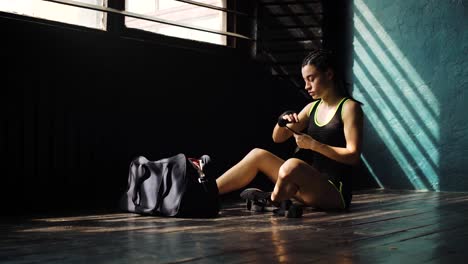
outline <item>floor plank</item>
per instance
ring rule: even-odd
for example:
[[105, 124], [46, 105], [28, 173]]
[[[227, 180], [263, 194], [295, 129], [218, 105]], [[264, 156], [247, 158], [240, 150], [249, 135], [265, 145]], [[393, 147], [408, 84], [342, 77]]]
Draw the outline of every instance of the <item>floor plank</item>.
[[107, 211], [70, 214], [39, 215], [22, 218], [5, 218], [0, 221], [0, 263], [210, 263], [399, 263], [464, 263], [468, 255], [466, 244], [468, 237], [467, 217], [468, 211], [468, 193], [423, 192], [384, 190], [368, 190], [355, 193], [350, 212], [325, 212], [305, 207], [303, 218], [293, 219], [274, 216], [270, 213], [253, 213], [245, 210], [243, 201], [225, 201], [219, 217], [211, 219], [192, 219], [153, 217]]

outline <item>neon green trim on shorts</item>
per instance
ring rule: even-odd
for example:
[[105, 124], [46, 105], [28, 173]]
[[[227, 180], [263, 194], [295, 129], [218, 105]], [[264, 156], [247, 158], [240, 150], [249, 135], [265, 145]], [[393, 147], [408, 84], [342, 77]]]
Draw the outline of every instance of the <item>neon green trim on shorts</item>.
[[342, 193], [342, 187], [343, 185], [341, 181], [340, 182], [340, 188], [338, 189], [336, 185], [330, 180], [327, 181], [339, 192], [341, 199], [341, 200], [343, 204], [343, 209], [346, 208], [346, 204]]

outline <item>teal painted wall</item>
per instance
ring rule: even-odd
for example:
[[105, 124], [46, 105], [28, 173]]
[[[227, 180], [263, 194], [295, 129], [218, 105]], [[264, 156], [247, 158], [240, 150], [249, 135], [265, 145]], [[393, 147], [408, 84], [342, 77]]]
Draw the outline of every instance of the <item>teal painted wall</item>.
[[363, 108], [366, 116], [363, 155], [364, 164], [380, 186], [386, 188], [449, 191], [468, 191], [468, 111], [467, 107], [468, 53], [468, 2], [461, 0], [420, 0], [416, 1], [400, 0], [354, 0], [353, 75], [353, 95], [364, 103]]

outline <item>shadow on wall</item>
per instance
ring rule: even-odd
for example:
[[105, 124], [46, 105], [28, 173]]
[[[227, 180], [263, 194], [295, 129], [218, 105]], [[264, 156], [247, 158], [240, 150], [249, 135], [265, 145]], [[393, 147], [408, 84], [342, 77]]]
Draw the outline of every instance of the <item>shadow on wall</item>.
[[[449, 179], [445, 173], [447, 164], [442, 168], [441, 158], [452, 154], [456, 172], [458, 166], [463, 166], [460, 146], [444, 150], [442, 140], [452, 136], [441, 128], [459, 127], [456, 116], [452, 118], [445, 117], [441, 107], [443, 103], [451, 104], [446, 95], [462, 87], [463, 82], [457, 72], [440, 73], [434, 66], [443, 63], [449, 66], [459, 59], [446, 54], [439, 48], [451, 39], [441, 39], [434, 35], [434, 28], [447, 31], [448, 26], [440, 25], [440, 21], [435, 19], [452, 13], [457, 18], [456, 10], [448, 10], [447, 5], [441, 9], [434, 1], [420, 1], [416, 3], [405, 3], [398, 1], [391, 4], [377, 3], [368, 4], [366, 0], [354, 0], [354, 96], [364, 103], [364, 109], [367, 120], [363, 158], [366, 166], [380, 186], [388, 188], [426, 190], [454, 190], [458, 188], [449, 184], [442, 185], [443, 176]], [[454, 31], [447, 33], [452, 39], [458, 36], [456, 19], [447, 18], [448, 22], [456, 25]], [[447, 114], [455, 114], [463, 108], [455, 106], [454, 112]], [[468, 181], [464, 180], [464, 190], [468, 189]], [[436, 57], [432, 52], [440, 52]], [[466, 138], [461, 143], [466, 146]], [[441, 83], [440, 78], [447, 81]], [[449, 177], [459, 177], [454, 174]], [[412, 16], [405, 15], [412, 12]]]

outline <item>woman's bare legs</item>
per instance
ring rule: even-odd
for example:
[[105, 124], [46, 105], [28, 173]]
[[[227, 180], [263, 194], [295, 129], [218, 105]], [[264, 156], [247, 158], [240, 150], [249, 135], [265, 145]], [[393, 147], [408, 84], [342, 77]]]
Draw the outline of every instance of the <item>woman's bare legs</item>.
[[279, 168], [284, 162], [284, 160], [265, 150], [256, 148], [246, 155], [242, 160], [227, 171], [216, 180], [219, 191], [220, 194], [224, 194], [241, 188], [247, 185], [254, 179], [258, 172], [261, 172], [269, 177], [273, 182], [277, 181]]
[[276, 184], [271, 196], [272, 201], [282, 201], [294, 197], [305, 204], [315, 206], [324, 209], [333, 209], [342, 208], [342, 203], [340, 195], [334, 187], [329, 183], [327, 178], [314, 168], [303, 161], [295, 158], [289, 159], [285, 161], [271, 153], [261, 149], [254, 149], [242, 159], [242, 160], [227, 171], [220, 177], [216, 180], [220, 195], [242, 188], [247, 185], [254, 179], [258, 172], [262, 172]]
[[327, 178], [314, 168], [305, 162], [296, 158], [292, 158], [283, 163], [279, 170], [277, 181], [271, 196], [272, 201], [281, 201], [290, 198], [294, 196], [306, 205], [310, 205], [324, 209], [334, 209], [343, 208], [341, 197], [338, 191], [329, 183]]

